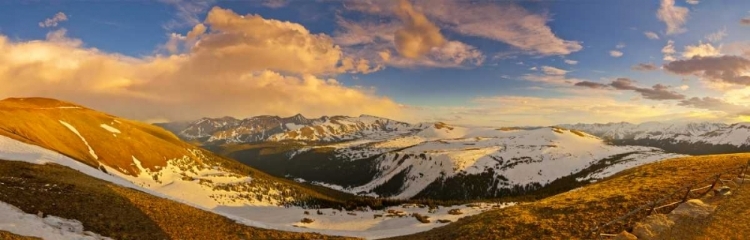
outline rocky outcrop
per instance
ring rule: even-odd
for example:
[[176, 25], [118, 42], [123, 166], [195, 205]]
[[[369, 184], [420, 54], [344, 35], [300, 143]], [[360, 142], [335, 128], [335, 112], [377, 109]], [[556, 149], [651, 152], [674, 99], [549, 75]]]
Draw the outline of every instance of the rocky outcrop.
[[633, 235], [637, 237], [637, 239], [660, 239], [671, 234], [673, 226], [677, 223], [687, 220], [705, 219], [711, 215], [716, 210], [716, 206], [704, 203], [704, 202], [698, 199], [693, 199], [681, 204], [670, 213], [668, 214], [657, 214], [646, 217], [644, 221], [635, 224], [633, 231]]

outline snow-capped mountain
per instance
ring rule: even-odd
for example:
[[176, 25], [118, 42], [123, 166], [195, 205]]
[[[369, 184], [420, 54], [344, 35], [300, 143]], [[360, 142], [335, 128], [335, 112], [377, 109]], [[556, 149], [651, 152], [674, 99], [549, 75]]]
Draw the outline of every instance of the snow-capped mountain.
[[290, 117], [284, 118], [276, 116], [258, 116], [241, 120], [230, 117], [216, 118], [204, 118], [186, 125], [181, 129], [175, 128], [173, 123], [156, 124], [176, 133], [180, 137], [187, 140], [197, 140], [205, 144], [242, 143], [250, 143], [266, 141], [283, 141], [287, 140], [302, 141], [331, 142], [350, 140], [366, 137], [388, 137], [410, 132], [414, 129], [410, 124], [373, 116], [363, 115], [356, 117], [336, 116], [311, 119], [306, 118], [300, 114]]
[[540, 128], [524, 130], [462, 127], [439, 123], [414, 125], [416, 131], [387, 139], [363, 138], [352, 141], [330, 144], [320, 144], [291, 151], [274, 154], [248, 154], [256, 150], [239, 151], [229, 155], [234, 158], [271, 173], [356, 194], [382, 197], [443, 199], [448, 200], [489, 198], [513, 195], [520, 195], [540, 189], [560, 179], [571, 178], [581, 184], [605, 177], [627, 168], [681, 155], [666, 153], [657, 148], [634, 146], [615, 146], [606, 144], [601, 138], [578, 131], [555, 128]]
[[684, 123], [650, 122], [639, 124], [623, 123], [560, 125], [561, 127], [580, 130], [600, 137], [614, 144], [621, 145], [636, 145], [658, 147], [671, 152], [690, 154], [711, 154], [745, 152], [750, 151], [750, 123], [739, 123], [731, 124], [704, 122]]

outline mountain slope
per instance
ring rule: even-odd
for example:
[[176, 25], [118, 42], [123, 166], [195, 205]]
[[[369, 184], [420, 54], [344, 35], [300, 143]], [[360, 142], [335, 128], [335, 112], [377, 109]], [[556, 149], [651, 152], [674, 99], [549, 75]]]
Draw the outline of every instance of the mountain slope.
[[[250, 227], [219, 215], [108, 182], [90, 176], [63, 166], [51, 164], [41, 165], [15, 161], [0, 160], [0, 203], [4, 202], [16, 206], [27, 213], [34, 214], [41, 212], [46, 216], [51, 215], [80, 221], [85, 230], [94, 232], [115, 239], [318, 239], [332, 238], [320, 234], [287, 232]], [[8, 226], [0, 223], [0, 230]], [[5, 239], [1, 233], [0, 239]], [[9, 230], [13, 231], [12, 224]]]
[[705, 154], [737, 153], [750, 151], [750, 123], [739, 123], [731, 124], [702, 122], [688, 123], [650, 122], [639, 124], [632, 124], [624, 123], [561, 125], [561, 127], [580, 130], [601, 137], [614, 144], [621, 145], [636, 145], [658, 147], [671, 152], [696, 155]]
[[[724, 170], [741, 166], [747, 164], [750, 154], [733, 154], [679, 158], [646, 165], [626, 170], [606, 179], [574, 191], [571, 191], [531, 203], [518, 205], [500, 210], [487, 212], [479, 215], [464, 218], [453, 224], [416, 234], [393, 238], [396, 239], [547, 239], [551, 238], [574, 239], [584, 239], [591, 238], [590, 233], [595, 226], [614, 219], [650, 201], [661, 198], [664, 194], [688, 183], [702, 180]], [[628, 226], [620, 224], [611, 226], [605, 232], [619, 232]]]
[[[0, 134], [20, 141], [56, 151], [85, 164], [134, 183], [138, 186], [209, 208], [219, 205], [233, 204], [264, 205], [298, 205], [315, 204], [334, 200], [289, 181], [272, 177], [239, 163], [215, 155], [205, 150], [183, 142], [170, 133], [155, 126], [119, 118], [69, 103], [50, 99], [34, 98], [26, 99], [7, 99], [0, 102]], [[5, 146], [16, 146], [12, 142], [3, 140]], [[23, 154], [26, 149], [17, 147], [18, 154]]]
[[610, 175], [627, 168], [680, 155], [665, 153], [659, 149], [644, 147], [607, 145], [601, 139], [578, 131], [555, 128], [541, 128], [522, 130], [459, 127], [441, 123], [415, 125], [416, 131], [385, 139], [361, 138], [351, 141], [330, 144], [322, 143], [311, 144], [269, 143], [246, 145], [230, 145], [210, 149], [275, 175], [291, 178], [361, 195], [410, 199], [465, 200], [527, 195], [563, 178], [575, 176], [572, 181], [568, 181], [568, 188], [576, 187]]

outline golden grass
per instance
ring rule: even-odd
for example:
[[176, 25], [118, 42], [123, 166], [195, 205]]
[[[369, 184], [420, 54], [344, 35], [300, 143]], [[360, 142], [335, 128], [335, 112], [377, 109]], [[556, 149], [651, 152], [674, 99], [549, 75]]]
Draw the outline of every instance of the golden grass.
[[[165, 159], [179, 158], [190, 154], [187, 149], [194, 148], [190, 145], [179, 140], [176, 136], [153, 125], [128, 120], [119, 118], [70, 103], [50, 99], [38, 98], [25, 98], [23, 99], [7, 99], [0, 102], [0, 134], [28, 143], [54, 150], [90, 165], [96, 167], [101, 163], [116, 169], [124, 169], [126, 174], [137, 176], [138, 170], [132, 163], [133, 156], [140, 160], [143, 167], [148, 168], [155, 171], [157, 166], [164, 167], [166, 163]], [[99, 158], [94, 158], [89, 152], [88, 148], [82, 140], [59, 121], [64, 121], [75, 127], [86, 140]], [[123, 132], [115, 137], [112, 133], [101, 127], [100, 124], [107, 124]], [[80, 107], [78, 108], [57, 108], [59, 107]]]
[[[593, 228], [603, 223], [611, 221], [640, 206], [657, 199], [690, 182], [700, 181], [714, 174], [730, 168], [735, 168], [747, 163], [750, 154], [732, 154], [679, 158], [642, 166], [623, 171], [611, 177], [578, 190], [559, 194], [536, 202], [528, 203], [461, 219], [456, 223], [413, 235], [399, 237], [395, 239], [570, 239], [588, 239]], [[618, 232], [633, 222], [617, 224], [605, 229], [605, 232]]]
[[711, 204], [719, 205], [716, 210], [709, 218], [689, 221], [678, 222], [673, 228], [667, 239], [682, 239], [686, 240], [693, 239], [707, 239], [747, 239], [750, 234], [750, 181], [743, 184], [739, 189], [733, 185], [728, 185], [732, 188], [732, 195], [725, 197], [715, 197]]
[[40, 238], [23, 236], [18, 235], [5, 231], [0, 230], [0, 239], [3, 240], [40, 240]]
[[[233, 160], [218, 156], [208, 151], [182, 141], [173, 134], [157, 126], [117, 117], [63, 101], [43, 98], [12, 98], [0, 101], [0, 134], [24, 142], [56, 151], [93, 167], [103, 164], [115, 169], [122, 169], [127, 174], [135, 176], [140, 172], [133, 163], [132, 157], [137, 158], [145, 168], [155, 171], [167, 165], [167, 160], [188, 156], [197, 161], [211, 161], [209, 165], [218, 165], [233, 173], [252, 177], [257, 180], [252, 183], [280, 189], [291, 188], [289, 195], [302, 202], [311, 201], [324, 204], [338, 204], [348, 200], [330, 197], [293, 181], [274, 177]], [[59, 122], [61, 120], [74, 126], [98, 156], [98, 160], [89, 153], [89, 149], [80, 137]], [[101, 127], [100, 124], [107, 124], [122, 132], [116, 135]], [[200, 152], [205, 158], [194, 157], [193, 152]]]
[[[22, 162], [0, 160], [0, 201], [16, 206], [25, 212], [35, 214], [39, 211], [48, 214], [81, 221], [87, 231], [91, 231], [116, 239], [320, 239], [341, 238], [312, 233], [297, 233], [262, 229], [243, 225], [219, 215], [201, 210], [190, 206], [131, 189], [118, 186], [89, 176], [69, 168], [53, 164], [39, 165]], [[6, 234], [0, 232], [0, 239], [15, 239]]]

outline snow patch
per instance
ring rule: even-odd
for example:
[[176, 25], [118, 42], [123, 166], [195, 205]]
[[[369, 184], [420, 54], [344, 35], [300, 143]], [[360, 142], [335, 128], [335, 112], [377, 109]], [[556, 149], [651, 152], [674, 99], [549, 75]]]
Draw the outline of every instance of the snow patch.
[[100, 159], [98, 157], [92, 148], [86, 140], [79, 132], [75, 127], [65, 121], [59, 120], [59, 122], [69, 129], [69, 130], [77, 135], [85, 144], [88, 147], [90, 155], [96, 159]]
[[89, 231], [85, 231], [81, 221], [66, 219], [50, 215], [43, 218], [33, 214], [28, 214], [17, 208], [4, 202], [0, 202], [0, 230], [7, 231], [18, 235], [36, 237], [44, 239], [77, 240], [110, 240], [112, 239]]
[[106, 130], [112, 133], [119, 134], [122, 132], [118, 129], [109, 125], [105, 124], [102, 124], [99, 126]]

